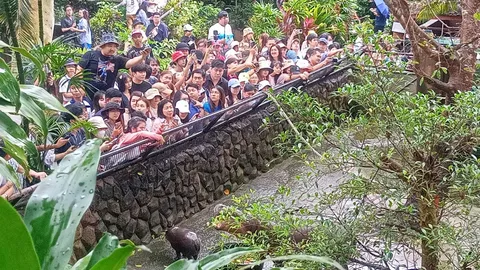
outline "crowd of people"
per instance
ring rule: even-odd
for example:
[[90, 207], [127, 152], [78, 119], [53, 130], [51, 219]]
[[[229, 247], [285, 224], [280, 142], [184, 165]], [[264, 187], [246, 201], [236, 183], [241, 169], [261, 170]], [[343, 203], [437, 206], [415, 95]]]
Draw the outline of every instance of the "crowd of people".
[[[80, 21], [75, 22], [72, 6], [66, 6], [66, 16], [62, 21], [62, 31], [67, 35], [75, 35], [79, 45], [87, 50], [78, 63], [70, 58], [65, 64], [65, 75], [55, 84], [59, 94], [59, 99], [70, 113], [62, 113], [63, 121], [73, 124], [80, 119], [87, 120], [98, 129], [95, 136], [104, 140], [100, 151], [105, 152], [148, 138], [152, 143], [161, 144], [170, 139], [163, 136], [164, 132], [228, 107], [257, 93], [298, 78], [306, 80], [310, 73], [332, 63], [343, 51], [332, 35], [325, 33], [319, 35], [313, 31], [304, 35], [298, 28], [288, 37], [282, 39], [269, 37], [267, 33], [256, 33], [250, 28], [243, 29], [243, 37], [235, 37], [229, 24], [229, 14], [222, 10], [218, 15], [218, 22], [211, 27], [208, 33], [195, 33], [208, 38], [197, 39], [194, 34], [192, 24], [183, 26], [184, 34], [171, 55], [171, 63], [168, 68], [161, 70], [159, 61], [152, 53], [151, 47], [169, 37], [169, 28], [161, 19], [160, 13], [149, 8], [153, 2], [127, 1], [127, 16], [131, 39], [127, 48], [120, 54], [120, 44], [112, 33], [104, 33], [99, 44], [92, 44], [87, 9], [79, 12]], [[87, 137], [85, 129], [79, 128], [67, 133], [54, 144], [38, 149], [47, 153], [46, 166], [52, 166], [84, 143]], [[186, 136], [189, 130], [181, 130], [175, 135]], [[130, 4], [139, 5], [134, 15]]]

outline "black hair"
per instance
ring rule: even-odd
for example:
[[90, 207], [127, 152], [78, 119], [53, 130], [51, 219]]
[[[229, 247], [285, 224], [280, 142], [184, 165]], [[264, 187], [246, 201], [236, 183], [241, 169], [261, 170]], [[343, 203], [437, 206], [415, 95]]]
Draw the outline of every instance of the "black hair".
[[246, 92], [255, 91], [257, 90], [255, 86], [250, 83], [246, 83], [243, 90], [244, 91]]
[[105, 97], [106, 99], [110, 99], [116, 97], [122, 97], [122, 93], [121, 91], [117, 89], [112, 87], [113, 88], [108, 88], [105, 93]]
[[146, 123], [146, 119], [142, 118], [143, 117], [134, 116], [128, 121], [127, 128], [126, 132], [129, 133], [130, 131], [131, 133], [133, 128], [137, 128], [140, 124], [141, 122]]
[[131, 114], [131, 116], [132, 118], [137, 117], [144, 119], [146, 121], [148, 119], [146, 115], [143, 112], [139, 111], [133, 111]]
[[211, 64], [205, 64], [201, 66], [201, 69], [204, 71], [205, 75], [207, 71], [211, 68]]
[[117, 82], [118, 89], [121, 93], [125, 93], [127, 90], [126, 88], [125, 90], [125, 85], [126, 81], [131, 77], [126, 73], [119, 73], [116, 79], [116, 84]]
[[185, 88], [185, 90], [189, 88], [190, 87], [192, 87], [198, 90], [200, 90], [200, 86], [196, 84], [192, 83], [188, 83]]
[[[210, 92], [214, 89], [218, 90], [221, 94], [220, 93], [220, 98], [218, 102], [219, 105], [222, 109], [225, 108], [225, 90], [220, 86], [218, 85], [214, 87]], [[211, 93], [209, 99], [208, 97], [208, 102], [212, 111], [213, 112], [216, 108], [215, 104], [211, 101]]]
[[138, 64], [132, 67], [131, 70], [132, 73], [137, 72], [147, 72], [147, 70], [149, 66], [143, 63], [139, 63], [141, 64]]
[[329, 51], [330, 50], [335, 49], [341, 49], [341, 44], [337, 42], [334, 42], [328, 46]]
[[176, 91], [173, 97], [172, 102], [174, 109], [175, 115], [178, 115], [178, 109], [176, 107], [177, 102], [182, 99], [181, 98], [181, 97], [183, 94], [189, 96], [186, 90], [178, 90], [180, 91]]
[[158, 12], [153, 12], [151, 16], [154, 17], [152, 16], [159, 15], [160, 17], [160, 13]]
[[329, 37], [331, 37], [333, 36], [329, 33], [322, 33], [319, 37], [319, 38], [323, 38], [328, 40]]
[[5, 158], [7, 154], [4, 150], [5, 146], [5, 144], [3, 140], [0, 140], [0, 157]]
[[224, 61], [223, 61], [219, 59], [214, 59], [211, 63], [211, 68], [221, 68], [223, 69], [225, 65]]
[[194, 71], [193, 69], [192, 75], [193, 77], [193, 74], [200, 74], [204, 80], [206, 77], [206, 73], [204, 69], [195, 69]]
[[318, 53], [322, 53], [322, 51], [318, 48], [309, 48], [306, 52], [306, 57], [307, 59], [311, 57], [313, 55], [318, 52]]
[[164, 118], [165, 120], [165, 115], [163, 114], [163, 110], [164, 106], [168, 103], [171, 103], [173, 107], [173, 102], [168, 99], [164, 99], [158, 104], [157, 113], [159, 117], [160, 118]]
[[160, 64], [158, 60], [154, 57], [148, 57], [145, 62], [146, 65], [150, 65], [152, 61], [153, 63], [153, 61], [155, 62], [159, 65]]
[[66, 12], [67, 8], [72, 8], [72, 12], [73, 11], [73, 7], [70, 5], [66, 5], [64, 9]]
[[76, 102], [77, 103], [69, 104], [65, 107], [69, 112], [69, 113], [66, 112], [62, 113], [62, 117], [65, 122], [69, 123], [77, 117], [82, 115], [85, 106], [83, 104]]
[[105, 91], [101, 90], [100, 90], [96, 92], [93, 97], [93, 108], [96, 113], [102, 109], [100, 106], [99, 101], [102, 97], [105, 98]]
[[149, 65], [145, 65], [147, 66], [146, 73], [146, 77], [147, 79], [151, 77], [153, 70]]

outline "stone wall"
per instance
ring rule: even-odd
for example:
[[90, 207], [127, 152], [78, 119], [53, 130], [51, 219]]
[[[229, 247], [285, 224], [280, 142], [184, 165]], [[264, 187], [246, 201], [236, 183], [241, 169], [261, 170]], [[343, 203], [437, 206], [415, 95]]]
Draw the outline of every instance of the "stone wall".
[[[278, 119], [271, 119], [269, 126], [263, 126], [263, 119], [276, 109], [271, 105], [264, 105], [254, 111], [220, 127], [151, 154], [146, 158], [100, 176], [97, 181], [97, 186], [92, 204], [79, 225], [74, 246], [74, 259], [82, 257], [93, 248], [104, 232], [108, 231], [122, 239], [130, 239], [137, 244], [148, 244], [156, 236], [162, 234], [167, 228], [184, 220], [203, 209], [226, 194], [234, 191], [241, 185], [269, 170], [276, 162], [280, 162], [281, 158], [275, 148], [273, 139], [282, 131], [288, 128], [288, 124]], [[329, 70], [330, 75], [322, 79], [313, 79], [302, 89], [311, 95], [323, 98], [349, 80], [350, 69], [346, 69], [333, 72]], [[20, 208], [28, 198], [19, 199]], [[297, 80], [296, 85], [303, 83]]]

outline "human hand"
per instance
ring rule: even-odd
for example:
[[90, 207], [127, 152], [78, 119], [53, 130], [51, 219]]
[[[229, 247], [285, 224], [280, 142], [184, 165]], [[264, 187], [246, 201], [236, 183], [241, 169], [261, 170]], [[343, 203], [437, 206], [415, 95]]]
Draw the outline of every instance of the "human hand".
[[55, 144], [54, 145], [55, 148], [59, 148], [64, 146], [69, 140], [70, 139], [64, 138], [59, 138]]
[[305, 73], [300, 74], [300, 76], [303, 80], [307, 80], [310, 74], [307, 72], [303, 72]]
[[150, 54], [152, 50], [150, 47], [149, 47], [145, 48], [145, 49], [141, 51], [141, 54], [143, 58], [147, 58]]
[[30, 176], [35, 177], [33, 178], [43, 179], [47, 177], [47, 174], [44, 172], [38, 172], [31, 170], [30, 171]]
[[100, 147], [100, 151], [102, 152], [109, 151], [113, 146], [113, 144], [108, 141], [104, 142]]
[[164, 137], [161, 135], [156, 134], [158, 135], [155, 136], [158, 143], [163, 144], [165, 143]]
[[73, 152], [78, 148], [75, 146], [71, 146], [71, 147], [67, 149], [66, 154], [68, 154]]

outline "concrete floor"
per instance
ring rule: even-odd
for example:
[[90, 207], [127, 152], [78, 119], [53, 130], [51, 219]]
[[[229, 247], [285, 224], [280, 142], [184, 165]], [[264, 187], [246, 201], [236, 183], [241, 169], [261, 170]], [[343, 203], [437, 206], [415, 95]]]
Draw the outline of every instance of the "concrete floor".
[[[343, 173], [335, 173], [327, 174], [322, 177], [308, 181], [298, 180], [296, 176], [301, 175], [305, 175], [309, 170], [302, 162], [292, 158], [284, 161], [273, 168], [268, 172], [258, 177], [247, 184], [240, 187], [235, 193], [235, 195], [240, 195], [254, 191], [252, 198], [266, 198], [275, 194], [278, 187], [284, 185], [290, 187], [294, 195], [291, 197], [300, 198], [297, 202], [307, 204], [307, 201], [302, 201], [303, 196], [308, 193], [327, 189], [330, 185], [334, 185], [343, 179]], [[184, 227], [196, 232], [202, 243], [200, 258], [208, 254], [218, 243], [222, 237], [220, 232], [208, 226], [209, 222], [214, 215], [213, 210], [214, 206], [219, 203], [225, 204], [229, 205], [231, 196], [227, 196], [217, 201], [193, 216], [178, 225]], [[128, 265], [128, 269], [161, 270], [174, 261], [175, 254], [169, 243], [162, 237], [152, 241], [148, 246], [152, 253], [142, 251], [138, 252], [129, 259]]]

